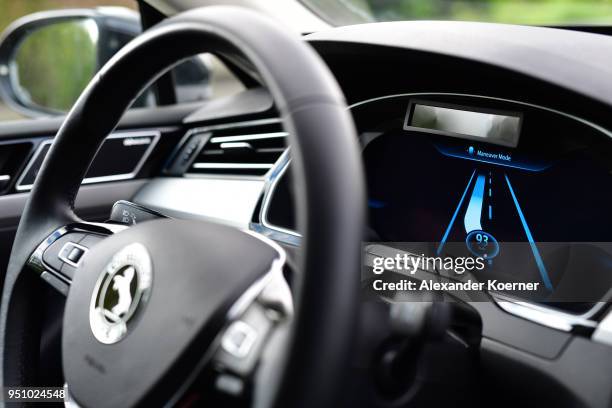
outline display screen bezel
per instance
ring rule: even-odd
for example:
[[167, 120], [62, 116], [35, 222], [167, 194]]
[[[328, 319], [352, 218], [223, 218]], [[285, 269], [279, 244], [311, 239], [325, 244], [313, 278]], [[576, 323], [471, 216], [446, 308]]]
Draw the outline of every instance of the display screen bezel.
[[[518, 145], [522, 130], [524, 117], [522, 112], [493, 109], [469, 106], [449, 103], [445, 103], [422, 99], [410, 99], [403, 125], [403, 129], [409, 131], [415, 131], [469, 140], [515, 148]], [[437, 108], [443, 108], [458, 111], [478, 113], [518, 118], [519, 121], [517, 129], [517, 133], [512, 142], [508, 142], [502, 139], [496, 139], [462, 133], [458, 133], [445, 131], [429, 128], [414, 126], [411, 124], [413, 119], [415, 107], [419, 105]]]

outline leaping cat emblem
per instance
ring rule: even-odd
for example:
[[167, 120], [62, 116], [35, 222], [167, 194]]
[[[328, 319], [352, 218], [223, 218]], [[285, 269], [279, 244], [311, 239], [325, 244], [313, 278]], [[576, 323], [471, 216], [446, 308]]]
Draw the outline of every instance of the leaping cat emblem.
[[132, 303], [131, 283], [135, 275], [135, 269], [132, 267], [128, 267], [122, 275], [116, 274], [113, 278], [112, 288], [118, 293], [118, 300], [116, 305], [112, 307], [111, 312], [119, 318], [123, 317], [129, 310]]

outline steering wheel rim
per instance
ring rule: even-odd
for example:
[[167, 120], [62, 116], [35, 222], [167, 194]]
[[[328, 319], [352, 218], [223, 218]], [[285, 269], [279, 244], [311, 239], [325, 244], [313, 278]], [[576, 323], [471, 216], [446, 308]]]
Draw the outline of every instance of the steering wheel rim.
[[300, 372], [299, 376], [283, 375], [276, 402], [280, 406], [327, 406], [348, 362], [350, 341], [355, 329], [358, 298], [361, 235], [364, 217], [364, 197], [363, 176], [356, 134], [341, 91], [325, 64], [297, 35], [290, 34], [272, 21], [256, 13], [234, 7], [217, 6], [193, 10], [172, 17], [133, 40], [104, 66], [84, 91], [64, 121], [45, 160], [24, 210], [14, 243], [5, 280], [0, 318], [1, 377], [4, 386], [34, 385], [36, 361], [30, 356], [37, 355], [37, 322], [39, 311], [32, 297], [41, 283], [25, 266], [34, 249], [58, 228], [81, 220], [74, 214], [74, 201], [81, 182], [100, 145], [138, 94], [167, 68], [185, 58], [204, 52], [220, 53], [232, 58], [247, 58], [256, 68], [271, 92], [290, 137], [296, 186], [297, 219], [303, 238], [302, 274], [297, 283], [296, 317], [286, 361], [282, 368], [283, 373]]

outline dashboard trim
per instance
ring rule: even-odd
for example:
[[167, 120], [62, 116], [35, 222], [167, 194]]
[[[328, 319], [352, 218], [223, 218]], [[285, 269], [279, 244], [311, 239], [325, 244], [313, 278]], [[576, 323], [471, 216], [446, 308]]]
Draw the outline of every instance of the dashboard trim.
[[604, 309], [607, 304], [606, 302], [598, 302], [590, 310], [583, 314], [577, 315], [556, 310], [543, 306], [524, 301], [520, 301], [503, 295], [495, 293], [492, 297], [496, 304], [503, 310], [514, 315], [551, 328], [567, 332], [571, 332], [578, 329], [594, 329], [598, 327], [598, 323], [593, 319], [597, 314]]
[[269, 222], [267, 216], [271, 199], [278, 183], [287, 170], [291, 161], [289, 148], [281, 156], [274, 167], [271, 170], [266, 177], [265, 182], [261, 209], [259, 213], [259, 224], [254, 223], [250, 223], [250, 228], [274, 240], [296, 246], [300, 246], [302, 235], [295, 231], [278, 226], [276, 226]]
[[260, 133], [247, 135], [225, 136], [220, 136], [211, 138], [208, 142], [214, 143], [235, 142], [244, 141], [259, 140], [266, 139], [287, 137], [289, 135], [288, 132], [272, 132], [270, 133]]
[[612, 346], [612, 311], [610, 311], [600, 322], [593, 334], [592, 339], [595, 341]]

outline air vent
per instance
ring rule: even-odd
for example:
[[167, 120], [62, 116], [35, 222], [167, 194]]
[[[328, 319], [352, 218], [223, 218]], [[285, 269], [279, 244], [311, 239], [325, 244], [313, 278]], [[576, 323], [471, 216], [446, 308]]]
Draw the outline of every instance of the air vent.
[[[160, 137], [159, 131], [130, 131], [115, 133], [108, 136], [99, 150], [86, 175], [83, 184], [132, 179], [136, 176]], [[32, 158], [21, 175], [15, 187], [17, 191], [28, 191], [32, 188], [38, 173], [47, 154], [51, 147], [52, 139], [48, 139], [41, 142]]]
[[276, 119], [240, 123], [205, 129], [195, 134], [194, 138], [206, 136], [204, 145], [193, 161], [188, 172], [200, 174], [261, 176], [267, 173], [274, 165], [286, 148], [286, 138], [288, 134], [283, 131], [280, 121]]

